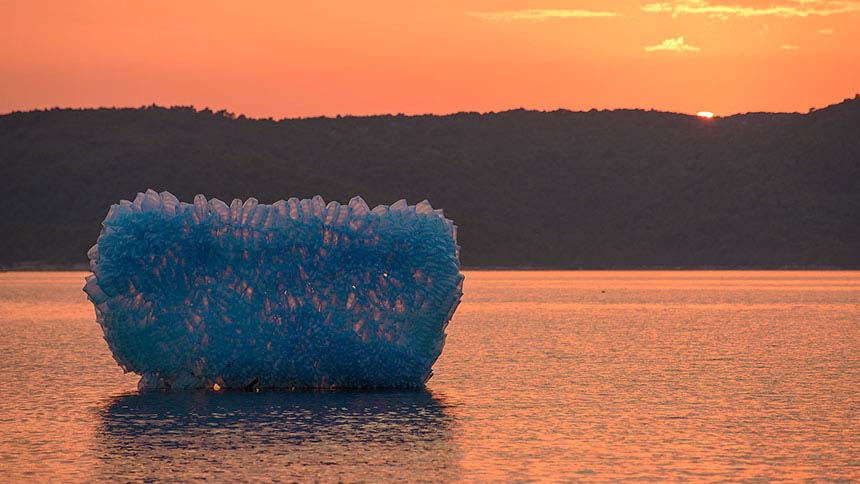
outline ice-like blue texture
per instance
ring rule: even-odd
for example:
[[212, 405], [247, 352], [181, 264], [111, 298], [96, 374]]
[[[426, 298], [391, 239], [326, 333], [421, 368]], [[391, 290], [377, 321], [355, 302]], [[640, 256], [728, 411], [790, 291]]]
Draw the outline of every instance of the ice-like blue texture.
[[260, 204], [254, 198], [229, 204], [197, 195], [192, 204], [181, 202], [170, 193], [149, 190], [130, 202], [124, 200], [110, 208], [97, 243], [88, 253], [92, 272], [84, 287], [116, 361], [124, 370], [141, 374], [140, 388], [267, 388], [319, 388], [420, 387], [426, 382], [446, 340], [444, 331], [463, 294], [455, 225], [425, 201], [411, 207], [403, 200], [371, 210], [359, 196], [344, 205], [320, 198], [282, 200], [270, 205]]

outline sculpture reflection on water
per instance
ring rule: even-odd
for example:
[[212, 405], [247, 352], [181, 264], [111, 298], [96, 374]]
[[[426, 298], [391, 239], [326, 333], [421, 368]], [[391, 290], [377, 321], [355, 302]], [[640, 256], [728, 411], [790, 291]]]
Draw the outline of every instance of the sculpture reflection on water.
[[445, 343], [445, 329], [461, 298], [462, 286], [455, 224], [425, 201], [411, 207], [404, 201], [371, 209], [357, 196], [346, 206], [320, 198], [282, 200], [270, 205], [259, 204], [256, 199], [234, 200], [231, 205], [198, 195], [192, 203], [183, 203], [169, 193], [149, 191], [110, 207], [98, 243], [88, 252], [93, 273], [84, 286], [114, 357], [123, 370], [141, 374], [140, 389], [231, 388], [422, 388]]
[[97, 433], [99, 461], [95, 472], [109, 480], [140, 481], [217, 479], [235, 481], [279, 479], [284, 482], [335, 482], [344, 480], [373, 482], [407, 480], [422, 476], [429, 482], [444, 482], [457, 478], [460, 453], [451, 441], [455, 423], [443, 400], [425, 390], [407, 391], [286, 393], [275, 391], [256, 393], [232, 392], [199, 392], [145, 393], [116, 397], [107, 402], [100, 412], [102, 422]]

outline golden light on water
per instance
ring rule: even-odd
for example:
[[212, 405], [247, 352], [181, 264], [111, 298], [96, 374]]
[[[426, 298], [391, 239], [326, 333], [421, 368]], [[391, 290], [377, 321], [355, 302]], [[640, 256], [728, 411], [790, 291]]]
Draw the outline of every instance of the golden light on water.
[[713, 112], [705, 111], [701, 111], [697, 113], [697, 116], [704, 118], [708, 118], [709, 119], [714, 117], [714, 113]]

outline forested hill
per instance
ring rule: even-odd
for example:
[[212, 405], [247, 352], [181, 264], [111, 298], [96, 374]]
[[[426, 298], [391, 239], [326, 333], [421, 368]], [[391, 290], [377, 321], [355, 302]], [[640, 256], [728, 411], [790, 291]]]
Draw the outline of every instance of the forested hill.
[[316, 194], [342, 202], [359, 193], [372, 205], [407, 198], [412, 204], [426, 198], [459, 224], [462, 264], [468, 267], [616, 268], [753, 268], [820, 267], [860, 268], [860, 99], [856, 98], [806, 114], [749, 114], [708, 120], [685, 115], [641, 110], [540, 112], [519, 110], [488, 114], [462, 113], [444, 116], [388, 116], [258, 120], [191, 108], [96, 109], [19, 112], [0, 116], [0, 177], [4, 186], [0, 214], [0, 267], [83, 264], [110, 204], [146, 189], [168, 190], [188, 202], [197, 192], [227, 200], [253, 196], [267, 204], [288, 196], [309, 197]]

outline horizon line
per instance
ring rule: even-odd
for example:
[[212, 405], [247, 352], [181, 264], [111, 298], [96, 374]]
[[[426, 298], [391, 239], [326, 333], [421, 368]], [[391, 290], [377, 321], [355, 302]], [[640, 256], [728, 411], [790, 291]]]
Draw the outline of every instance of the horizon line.
[[[258, 117], [234, 112], [225, 108], [217, 109], [207, 106], [201, 108], [193, 104], [186, 105], [180, 104], [169, 105], [154, 103], [136, 106], [89, 106], [85, 107], [65, 106], [40, 107], [28, 109], [18, 109], [0, 113], [0, 116], [38, 112], [63, 111], [131, 110], [148, 109], [192, 109], [196, 113], [204, 113], [208, 111], [214, 114], [221, 114], [233, 119], [243, 119], [255, 121], [270, 121], [277, 122], [287, 120], [359, 118], [386, 117], [421, 117], [432, 116], [445, 117], [466, 114], [488, 115], [522, 111], [544, 113], [563, 111], [576, 113], [630, 111], [641, 111], [697, 117], [697, 113], [702, 111], [688, 113], [655, 108], [632, 107], [576, 109], [560, 107], [551, 110], [545, 109], [527, 108], [522, 106], [498, 110], [485, 111], [467, 110], [443, 112], [395, 112], [364, 114], [328, 114], [297, 116], [287, 116], [276, 118], [272, 116]], [[727, 118], [735, 116], [752, 114], [797, 115], [804, 115], [849, 101], [860, 99], [860, 93], [856, 93], [853, 97], [847, 97], [839, 101], [819, 107], [811, 107], [807, 112], [795, 111], [750, 111], [721, 114], [714, 110], [714, 118]]]

